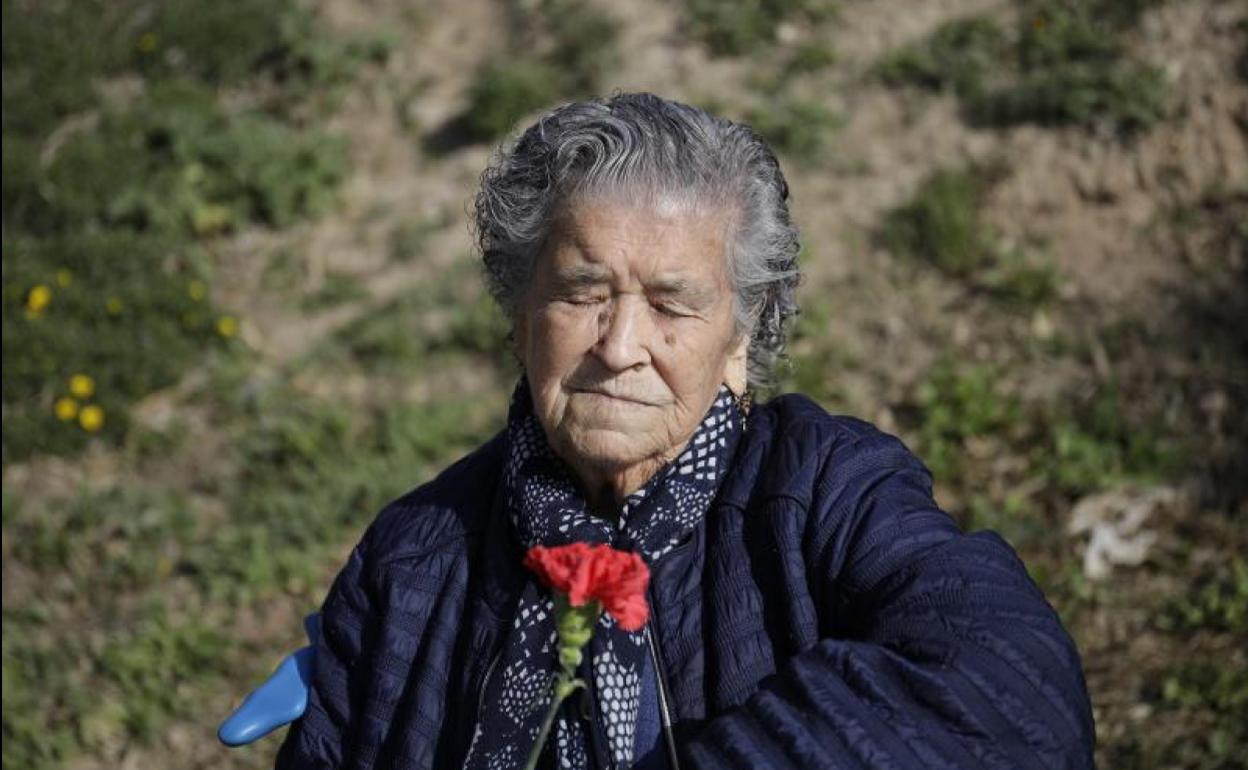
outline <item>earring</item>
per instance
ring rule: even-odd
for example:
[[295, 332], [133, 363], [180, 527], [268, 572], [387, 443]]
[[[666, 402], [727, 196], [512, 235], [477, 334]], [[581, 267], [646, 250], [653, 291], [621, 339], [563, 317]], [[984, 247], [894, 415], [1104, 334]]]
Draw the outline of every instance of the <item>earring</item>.
[[748, 426], [748, 416], [753, 406], [754, 395], [752, 391], [747, 387], [743, 394], [739, 395], [733, 392], [733, 399], [735, 404], [742, 414], [742, 426], [743, 430]]

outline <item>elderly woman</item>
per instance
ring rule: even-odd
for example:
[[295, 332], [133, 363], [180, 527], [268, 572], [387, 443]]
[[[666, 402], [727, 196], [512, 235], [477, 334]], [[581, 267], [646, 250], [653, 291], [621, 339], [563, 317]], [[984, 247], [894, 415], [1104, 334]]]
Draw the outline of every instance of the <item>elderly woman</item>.
[[591, 686], [563, 703], [542, 759], [547, 767], [656, 768], [1084, 768], [1092, 766], [1093, 726], [1077, 650], [1011, 548], [993, 533], [964, 534], [933, 501], [930, 474], [899, 440], [856, 418], [830, 415], [807, 397], [791, 393], [751, 407], [750, 387], [765, 382], [784, 343], [786, 320], [795, 313], [798, 239], [787, 209], [788, 189], [774, 154], [751, 129], [650, 94], [623, 94], [610, 99], [567, 104], [540, 118], [486, 171], [476, 203], [476, 224], [491, 292], [512, 322], [514, 350], [523, 367], [504, 430], [430, 481], [384, 507], [348, 560], [323, 605], [309, 705], [279, 750], [278, 768], [514, 768], [525, 762], [549, 702], [555, 629], [549, 593], [521, 563], [528, 547], [587, 541], [639, 553], [651, 570], [649, 624], [632, 633], [602, 615], [581, 672]]

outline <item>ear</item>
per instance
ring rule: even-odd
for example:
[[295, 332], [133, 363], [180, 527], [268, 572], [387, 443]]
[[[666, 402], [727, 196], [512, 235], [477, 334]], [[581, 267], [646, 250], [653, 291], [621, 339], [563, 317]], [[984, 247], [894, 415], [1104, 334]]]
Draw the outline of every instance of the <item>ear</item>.
[[745, 392], [748, 380], [747, 358], [749, 341], [749, 335], [741, 334], [739, 339], [727, 360], [724, 375], [724, 381], [735, 395], [742, 396]]

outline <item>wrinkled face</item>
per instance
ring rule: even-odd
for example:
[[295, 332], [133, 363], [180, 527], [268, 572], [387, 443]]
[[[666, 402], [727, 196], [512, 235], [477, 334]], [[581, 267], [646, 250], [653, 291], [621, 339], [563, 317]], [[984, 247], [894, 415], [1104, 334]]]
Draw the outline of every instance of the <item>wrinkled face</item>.
[[680, 452], [705, 414], [731, 366], [742, 366], [748, 339], [734, 339], [733, 296], [725, 258], [725, 221], [722, 215], [672, 207], [662, 210], [644, 204], [593, 199], [568, 205], [557, 218], [515, 319], [516, 352], [525, 366], [537, 415], [554, 450], [575, 468], [610, 475], [643, 465], [654, 471]]

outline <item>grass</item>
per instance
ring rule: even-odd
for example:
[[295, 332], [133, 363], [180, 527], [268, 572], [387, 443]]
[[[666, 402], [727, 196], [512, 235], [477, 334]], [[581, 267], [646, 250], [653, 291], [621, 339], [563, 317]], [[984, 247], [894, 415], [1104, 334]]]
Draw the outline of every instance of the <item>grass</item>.
[[[128, 406], [150, 392], [172, 385], [205, 349], [229, 342], [237, 335], [239, 320], [212, 304], [210, 260], [203, 244], [243, 226], [283, 227], [330, 211], [347, 167], [343, 140], [292, 122], [277, 104], [248, 109], [228, 108], [220, 97], [221, 88], [280, 80], [285, 107], [301, 102], [300, 94], [323, 93], [353, 70], [353, 61], [384, 58], [384, 46], [326, 37], [308, 11], [296, 3], [247, 1], [220, 7], [178, 0], [136, 16], [137, 3], [82, 3], [73, 14], [42, 4], [32, 10], [5, 2], [4, 176], [3, 191], [5, 274], [3, 317], [5, 361], [3, 453], [6, 462], [39, 453], [74, 454], [95, 438], [119, 446], [129, 430]], [[141, 85], [131, 99], [107, 98], [100, 81], [129, 78]], [[88, 375], [94, 384], [91, 394], [71, 399], [65, 385], [73, 375]]]
[[[172, 486], [89, 488], [36, 509], [5, 496], [6, 575], [22, 574], [38, 589], [6, 599], [4, 661], [4, 761], [7, 767], [55, 767], [81, 754], [105, 752], [118, 745], [151, 743], [173, 720], [201, 720], [205, 693], [238, 689], [225, 675], [257, 667], [247, 659], [255, 650], [233, 630], [238, 617], [288, 597], [298, 597], [309, 610], [319, 598], [326, 571], [335, 566], [339, 544], [356, 536], [383, 504], [416, 485], [449, 459], [479, 444], [500, 424], [504, 398], [484, 407], [479, 400], [447, 398], [434, 403], [398, 403], [363, 412], [293, 392], [281, 377], [261, 383], [249, 376], [217, 393], [227, 403], [237, 439], [213, 472], [222, 512], [209, 514]], [[61, 616], [73, 612], [71, 625]]]
[[935, 478], [947, 483], [957, 483], [963, 473], [968, 452], [968, 443], [974, 439], [997, 436], [1016, 440], [1023, 418], [1021, 406], [1017, 399], [1003, 390], [998, 383], [1001, 374], [988, 364], [961, 364], [950, 358], [935, 362], [915, 389], [914, 400], [919, 413], [917, 432], [919, 453]]
[[[5, 239], [5, 281], [3, 297], [3, 333], [5, 352], [3, 448], [6, 463], [37, 453], [67, 454], [81, 450], [94, 435], [116, 442], [126, 434], [128, 406], [149, 392], [174, 384], [205, 347], [229, 346], [229, 316], [214, 307], [207, 296], [210, 278], [205, 264], [193, 254], [170, 254], [168, 239], [140, 238], [121, 231], [49, 238], [15, 237]], [[83, 410], [92, 405], [103, 409], [103, 425], [93, 429], [80, 419]], [[89, 392], [71, 393], [70, 378], [82, 374], [93, 380]], [[73, 398], [73, 413], [57, 413], [58, 400]], [[31, 301], [46, 296], [46, 307]]]
[[903, 258], [931, 265], [945, 274], [1010, 306], [1033, 310], [1053, 303], [1059, 296], [1061, 277], [1054, 263], [1035, 248], [1005, 247], [999, 234], [985, 222], [981, 212], [992, 185], [1005, 172], [1001, 167], [988, 165], [938, 169], [922, 181], [910, 199], [885, 214], [878, 231], [879, 241], [893, 253]]
[[685, 17], [690, 35], [702, 43], [714, 54], [724, 56], [742, 55], [765, 48], [775, 41], [777, 29], [783, 22], [810, 23], [826, 19], [833, 13], [835, 5], [825, 0], [750, 0], [746, 2], [725, 3], [714, 0], [685, 0]]
[[1060, 399], [1040, 409], [1035, 419], [1044, 429], [1044, 440], [1035, 447], [1034, 466], [1054, 491], [1074, 497], [1132, 480], [1156, 483], [1183, 472], [1185, 459], [1190, 457], [1189, 449], [1154, 415], [1128, 415], [1123, 391], [1118, 384], [1111, 382], [1100, 385], [1088, 397]]
[[882, 225], [882, 241], [894, 253], [927, 262], [955, 278], [968, 278], [991, 263], [994, 258], [992, 234], [984, 224], [979, 214], [988, 186], [983, 176], [972, 170], [940, 169], [925, 179], [910, 201], [889, 212]]
[[966, 118], [979, 125], [1002, 126], [1029, 123], [1048, 125], [1111, 126], [1124, 135], [1146, 130], [1167, 116], [1168, 89], [1162, 71], [1130, 56], [1124, 37], [1145, 10], [1159, 3], [1148, 0], [1124, 3], [1108, 2], [1079, 3], [1072, 0], [1023, 0], [1018, 3], [1020, 20], [1013, 30], [1006, 30], [990, 19], [976, 16], [947, 22], [926, 39], [888, 54], [874, 67], [874, 75], [887, 84], [953, 92], [961, 101]]
[[505, 367], [510, 361], [506, 341], [508, 326], [500, 311], [480, 286], [473, 262], [466, 257], [457, 262], [456, 267], [366, 312], [334, 333], [324, 344], [311, 350], [299, 366], [332, 371], [352, 370], [371, 375], [392, 375], [429, 367], [435, 361], [443, 363], [468, 357], [476, 362]]
[[350, 272], [334, 270], [330, 270], [325, 273], [322, 285], [316, 290], [303, 297], [301, 307], [306, 311], [316, 311], [366, 299], [370, 296], [369, 290], [361, 278]]
[[96, 130], [73, 137], [60, 149], [37, 188], [44, 205], [28, 205], [24, 228], [41, 233], [96, 227], [165, 234], [186, 239], [212, 235], [254, 222], [282, 228], [301, 218], [324, 214], [333, 203], [335, 191], [346, 172], [343, 141], [314, 131], [302, 131], [258, 113], [230, 114], [220, 108], [211, 90], [184, 82], [163, 82], [125, 109], [105, 111]]

